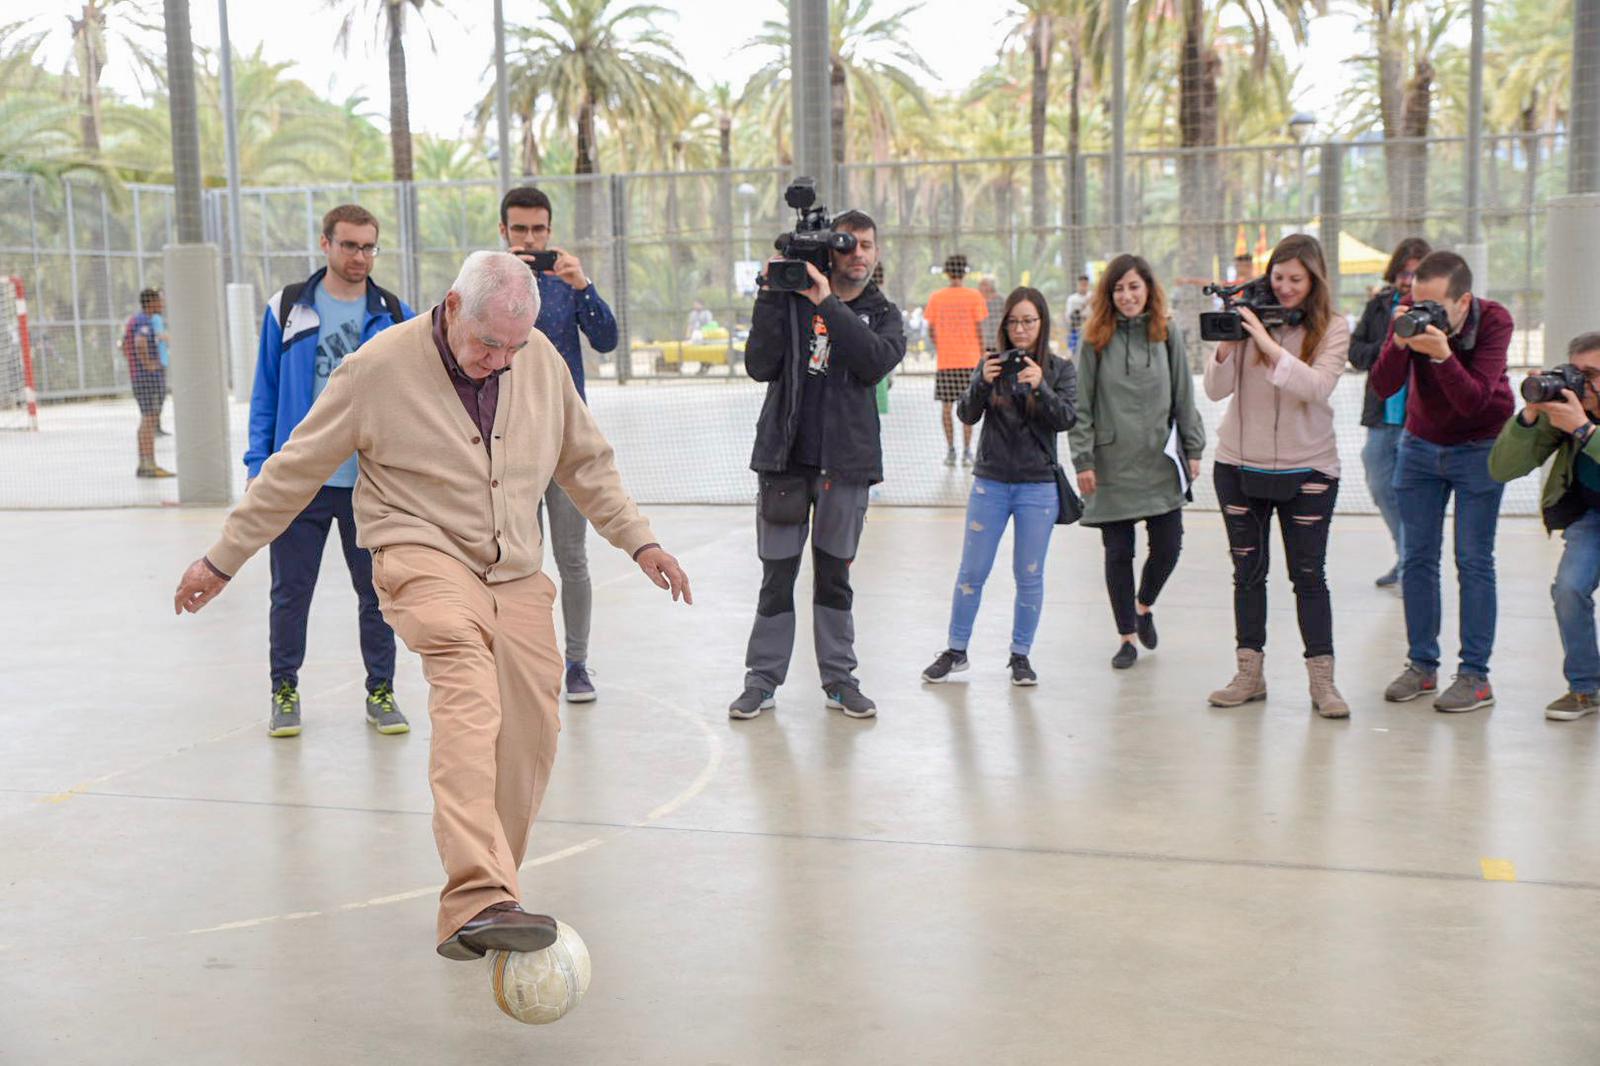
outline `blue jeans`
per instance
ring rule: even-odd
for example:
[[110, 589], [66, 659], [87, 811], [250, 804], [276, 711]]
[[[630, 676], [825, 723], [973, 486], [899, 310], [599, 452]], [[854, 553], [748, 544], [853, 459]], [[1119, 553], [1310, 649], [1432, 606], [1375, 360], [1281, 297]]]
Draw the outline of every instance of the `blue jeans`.
[[1401, 425], [1385, 425], [1368, 427], [1366, 440], [1362, 452], [1362, 460], [1370, 494], [1395, 543], [1397, 560], [1403, 555], [1402, 530], [1398, 497], [1395, 489], [1394, 480], [1399, 446], [1403, 430]]
[[1590, 510], [1563, 532], [1565, 547], [1551, 591], [1564, 653], [1563, 671], [1570, 690], [1575, 693], [1592, 694], [1600, 690], [1600, 651], [1597, 647], [1594, 592], [1600, 584], [1600, 511]]
[[965, 543], [953, 597], [949, 633], [949, 648], [964, 651], [968, 646], [985, 583], [991, 571], [1008, 518], [1015, 522], [1013, 568], [1016, 587], [1011, 653], [1028, 655], [1038, 626], [1043, 603], [1044, 563], [1059, 507], [1055, 482], [1004, 483], [975, 477], [967, 508]]
[[1494, 543], [1504, 485], [1490, 477], [1487, 465], [1492, 439], [1442, 447], [1405, 433], [1399, 448], [1394, 485], [1398, 493], [1402, 525], [1402, 587], [1411, 662], [1426, 670], [1437, 671], [1440, 662], [1441, 590], [1440, 570], [1445, 512], [1452, 492], [1455, 496], [1455, 559], [1460, 589], [1459, 625], [1461, 640], [1460, 669], [1462, 673], [1486, 676], [1495, 636], [1497, 608]]

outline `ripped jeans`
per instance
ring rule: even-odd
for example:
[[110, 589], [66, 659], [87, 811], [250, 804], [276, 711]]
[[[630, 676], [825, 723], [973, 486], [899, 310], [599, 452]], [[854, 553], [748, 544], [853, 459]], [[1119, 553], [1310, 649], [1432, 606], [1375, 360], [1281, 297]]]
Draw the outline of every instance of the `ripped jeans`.
[[1295, 497], [1284, 502], [1248, 497], [1242, 492], [1238, 466], [1216, 463], [1214, 467], [1215, 488], [1224, 519], [1234, 570], [1234, 607], [1237, 648], [1263, 651], [1266, 639], [1267, 593], [1271, 516], [1276, 510], [1290, 578], [1295, 591], [1298, 619], [1307, 658], [1334, 654], [1331, 603], [1325, 572], [1329, 530], [1340, 481], [1317, 472], [1308, 476]]
[[1055, 481], [1006, 483], [975, 477], [967, 508], [963, 552], [953, 597], [948, 639], [950, 649], [966, 651], [982, 598], [983, 587], [991, 571], [1008, 518], [1015, 521], [1013, 567], [1016, 589], [1011, 654], [1029, 655], [1042, 610], [1045, 560], [1059, 505]]

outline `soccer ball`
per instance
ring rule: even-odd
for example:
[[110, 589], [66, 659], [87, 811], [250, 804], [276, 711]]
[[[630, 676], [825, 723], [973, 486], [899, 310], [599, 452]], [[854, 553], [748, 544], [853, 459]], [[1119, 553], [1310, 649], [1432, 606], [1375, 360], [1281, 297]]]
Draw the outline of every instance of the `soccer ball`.
[[542, 1025], [557, 1021], [578, 1005], [589, 986], [591, 975], [591, 960], [586, 946], [574, 929], [558, 920], [558, 939], [549, 948], [536, 952], [516, 952], [493, 950], [487, 952], [491, 984], [496, 1003], [505, 1014], [526, 1024]]

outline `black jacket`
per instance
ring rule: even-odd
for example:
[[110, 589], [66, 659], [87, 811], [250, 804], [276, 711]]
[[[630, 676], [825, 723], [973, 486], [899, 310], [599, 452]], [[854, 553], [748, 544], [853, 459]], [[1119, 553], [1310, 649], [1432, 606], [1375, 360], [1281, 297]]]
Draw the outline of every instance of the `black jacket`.
[[812, 335], [812, 315], [821, 314], [830, 342], [829, 372], [824, 379], [822, 468], [844, 481], [873, 484], [883, 480], [882, 451], [875, 388], [904, 358], [906, 341], [900, 311], [871, 282], [858, 297], [847, 303], [832, 295], [815, 307], [800, 294], [764, 290], [757, 296], [743, 362], [750, 377], [769, 384], [758, 422], [750, 467], [759, 474], [787, 472], [798, 428]]
[[[1381, 353], [1389, 334], [1394, 305], [1394, 288], [1386, 286], [1371, 298], [1350, 338], [1348, 353], [1350, 366], [1362, 371], [1370, 371]], [[1384, 424], [1385, 398], [1378, 396], [1368, 382], [1366, 387], [1360, 424], [1366, 428]]]
[[975, 476], [1006, 483], [1054, 482], [1053, 464], [1057, 464], [1057, 435], [1071, 428], [1076, 423], [1077, 371], [1071, 361], [1052, 355], [1044, 367], [1044, 377], [1034, 394], [1033, 413], [1029, 416], [1026, 397], [1000, 403], [995, 398], [996, 388], [1012, 385], [1003, 377], [992, 384], [983, 380], [981, 363], [974, 371], [968, 389], [957, 405], [957, 416], [968, 426], [983, 421], [974, 470]]

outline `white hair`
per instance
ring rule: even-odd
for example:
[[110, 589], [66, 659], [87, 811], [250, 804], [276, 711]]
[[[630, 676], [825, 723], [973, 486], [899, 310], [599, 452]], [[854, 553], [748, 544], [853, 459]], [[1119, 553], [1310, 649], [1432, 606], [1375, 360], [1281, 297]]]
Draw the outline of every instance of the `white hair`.
[[540, 308], [540, 298], [534, 273], [523, 260], [506, 251], [473, 251], [466, 259], [450, 289], [460, 297], [464, 316], [470, 320], [481, 322], [493, 303], [508, 314], [519, 317], [530, 314], [536, 317]]

